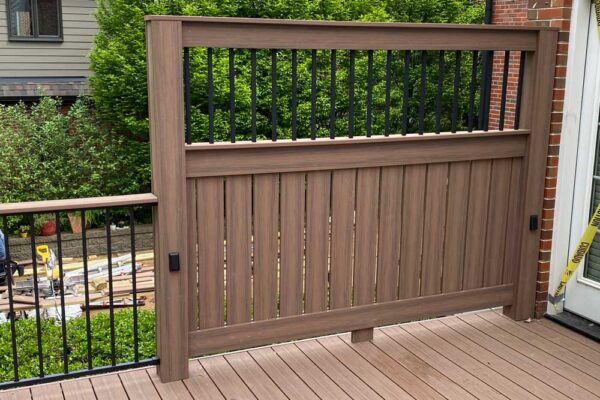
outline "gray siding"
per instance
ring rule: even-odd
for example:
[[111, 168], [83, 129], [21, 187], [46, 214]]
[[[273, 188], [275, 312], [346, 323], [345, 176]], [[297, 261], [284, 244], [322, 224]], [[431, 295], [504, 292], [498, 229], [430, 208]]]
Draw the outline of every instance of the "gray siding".
[[6, 9], [6, 0], [0, 0], [0, 78], [17, 77], [85, 77], [90, 76], [88, 55], [94, 36], [97, 32], [97, 25], [93, 13], [96, 7], [96, 0], [62, 0], [63, 36], [65, 40], [61, 43], [23, 42], [9, 42]]

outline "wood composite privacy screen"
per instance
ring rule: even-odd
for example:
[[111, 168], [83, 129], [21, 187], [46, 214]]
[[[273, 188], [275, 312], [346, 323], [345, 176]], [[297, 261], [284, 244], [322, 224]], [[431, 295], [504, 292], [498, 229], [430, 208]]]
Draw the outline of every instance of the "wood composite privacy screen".
[[[159, 199], [155, 217], [158, 272], [157, 300], [160, 367], [161, 379], [170, 380], [186, 377], [188, 357], [344, 331], [362, 331], [376, 326], [494, 306], [505, 306], [505, 312], [519, 320], [533, 315], [539, 231], [534, 223], [541, 208], [556, 37], [555, 29], [484, 26], [380, 24], [189, 17], [147, 17], [153, 191]], [[481, 101], [479, 67], [493, 51], [521, 53], [518, 102], [509, 104], [504, 90], [499, 131], [486, 130], [488, 117]], [[208, 48], [206, 71], [191, 71], [206, 75], [206, 98], [194, 109], [190, 86], [190, 48]], [[319, 74], [315, 51], [304, 98], [296, 74], [300, 50], [330, 50], [331, 74]], [[278, 85], [266, 93], [255, 90], [261, 79], [281, 79], [281, 73], [291, 73], [291, 104], [278, 102]], [[217, 56], [212, 49], [223, 49], [230, 70], [223, 83], [230, 93], [222, 94], [213, 67]], [[319, 117], [318, 79], [329, 79], [330, 92], [327, 118]], [[256, 77], [256, 49], [271, 49], [271, 73]], [[241, 60], [248, 61], [250, 87], [242, 94], [235, 86]], [[268, 113], [272, 136], [263, 141], [258, 121]], [[461, 59], [471, 62], [465, 90], [461, 90]], [[337, 62], [347, 56], [349, 65], [341, 81], [336, 81]], [[206, 127], [208, 141], [191, 143], [198, 126]], [[357, 99], [363, 93], [354, 86], [364, 69], [366, 103]], [[378, 82], [385, 99], [380, 108], [372, 103]], [[290, 51], [291, 69], [277, 69], [285, 59], [277, 52]], [[504, 126], [504, 112], [515, 112], [516, 126]], [[170, 271], [169, 260], [179, 256], [180, 271]], [[379, 59], [386, 67], [380, 75], [373, 75]], [[339, 105], [339, 84], [349, 96]], [[432, 64], [443, 77], [431, 81]], [[442, 95], [449, 82], [455, 86], [451, 96]], [[462, 95], [469, 97], [464, 110], [457, 106]], [[340, 118], [350, 130], [340, 134]], [[248, 136], [239, 127], [248, 122]], [[391, 123], [389, 115], [405, 119]], [[308, 117], [304, 130], [302, 109]], [[221, 126], [224, 112], [229, 125]], [[205, 115], [194, 121], [193, 112]], [[363, 64], [357, 51], [365, 51]]]

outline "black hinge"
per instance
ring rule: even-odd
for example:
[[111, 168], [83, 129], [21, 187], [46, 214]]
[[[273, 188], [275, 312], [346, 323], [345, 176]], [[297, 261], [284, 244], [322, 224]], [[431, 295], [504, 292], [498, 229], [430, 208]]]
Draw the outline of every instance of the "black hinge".
[[538, 230], [538, 215], [530, 215], [529, 225], [529, 229], [532, 231], [534, 231]]
[[180, 260], [179, 253], [177, 252], [171, 252], [173, 253], [169, 253], [169, 269], [171, 272], [175, 272], [180, 270]]

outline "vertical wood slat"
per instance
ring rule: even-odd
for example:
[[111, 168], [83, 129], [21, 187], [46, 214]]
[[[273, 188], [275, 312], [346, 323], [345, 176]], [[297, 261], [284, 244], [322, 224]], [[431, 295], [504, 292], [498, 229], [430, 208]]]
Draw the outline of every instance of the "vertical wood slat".
[[471, 163], [468, 161], [451, 163], [449, 167], [448, 178], [447, 211], [445, 229], [444, 254], [442, 284], [442, 292], [447, 293], [461, 290], [462, 288], [465, 246], [465, 239], [469, 190], [470, 184], [470, 175]]
[[522, 176], [523, 160], [520, 158], [514, 158], [511, 165], [510, 190], [508, 201], [508, 209], [506, 234], [504, 254], [503, 276], [502, 283], [513, 283], [516, 270], [519, 260], [519, 252], [520, 238], [521, 234], [519, 221], [521, 221], [522, 215], [522, 203], [523, 199], [522, 192]]
[[380, 168], [362, 168], [357, 171], [356, 204], [355, 252], [354, 271], [354, 305], [361, 305], [373, 303], [375, 298], [375, 277], [377, 265], [377, 239]]
[[400, 259], [399, 290], [399, 299], [405, 299], [419, 296], [423, 231], [424, 213], [424, 204], [426, 181], [426, 165], [410, 165], [405, 168], [402, 212], [403, 216], [402, 225]]
[[188, 220], [187, 247], [189, 267], [188, 278], [188, 299], [189, 309], [188, 313], [189, 319], [189, 329], [192, 330], [198, 329], [199, 325], [199, 306], [198, 277], [197, 228], [196, 181], [189, 178], [186, 182], [186, 188], [187, 208], [186, 212]]
[[330, 279], [330, 309], [347, 307], [351, 306], [352, 272], [353, 263], [355, 190], [356, 170], [337, 170], [332, 172], [332, 201], [331, 205], [332, 223], [331, 254]]
[[253, 193], [254, 199], [254, 261], [253, 265], [254, 277], [254, 320], [261, 320], [275, 318], [277, 314], [278, 245], [279, 197], [279, 174], [261, 174], [254, 177], [254, 189]]
[[463, 284], [463, 289], [472, 289], [481, 287], [483, 283], [483, 266], [485, 262], [485, 237], [487, 222], [487, 218], [489, 199], [490, 176], [491, 168], [491, 160], [472, 161], [468, 207], [468, 212], [465, 241], [465, 250]]
[[441, 282], [442, 274], [445, 226], [446, 216], [446, 207], [448, 176], [448, 163], [428, 164], [427, 173], [427, 182], [425, 202], [423, 251], [421, 279], [421, 296], [441, 294], [442, 286]]
[[226, 246], [226, 266], [227, 324], [241, 323], [250, 321], [251, 313], [251, 227], [252, 176], [248, 175], [227, 177], [225, 186], [227, 239]]
[[484, 263], [484, 275], [483, 286], [490, 286], [501, 285], [503, 278], [503, 273], [504, 255], [507, 221], [512, 159], [495, 159], [492, 163], [488, 213]]
[[403, 167], [384, 167], [381, 169], [380, 196], [379, 236], [378, 245], [377, 286], [377, 302], [392, 301], [397, 299], [398, 291], [399, 263], [400, 253], [400, 244], [402, 221], [402, 205], [403, 179], [404, 171]]
[[[152, 180], [152, 192], [157, 196], [159, 203], [154, 209], [156, 279], [157, 329], [157, 354], [162, 360], [157, 372], [164, 382], [188, 378], [188, 282], [187, 275], [189, 266], [187, 258], [187, 247], [186, 188], [184, 142], [183, 68], [182, 63], [182, 28], [181, 21], [146, 21], [148, 72], [148, 87]], [[181, 269], [178, 273], [169, 271], [169, 255], [173, 252], [179, 252]]]
[[224, 179], [220, 177], [201, 178], [196, 181], [197, 211], [197, 218], [198, 266], [199, 329], [203, 329], [224, 326], [224, 248], [225, 230], [224, 207]]
[[287, 316], [298, 315], [302, 313], [302, 306], [304, 239], [305, 180], [305, 173], [283, 173], [280, 178], [281, 192], [281, 257], [280, 300], [280, 316]]
[[525, 198], [521, 218], [520, 247], [518, 268], [515, 275], [515, 293], [512, 306], [505, 308], [504, 312], [514, 319], [521, 320], [534, 316], [538, 253], [540, 230], [529, 230], [528, 220], [530, 215], [540, 215], [543, 205], [543, 195], [546, 161], [548, 145], [556, 48], [558, 36], [558, 31], [539, 31], [536, 52], [526, 54], [525, 63], [524, 84], [522, 98], [523, 105], [520, 117], [524, 129], [531, 128], [531, 133], [528, 145], [528, 150], [524, 163], [526, 167], [523, 174], [524, 178], [521, 184]]
[[319, 171], [307, 173], [306, 218], [306, 284], [305, 313], [327, 310], [328, 272], [329, 244], [329, 225], [330, 205], [331, 171]]

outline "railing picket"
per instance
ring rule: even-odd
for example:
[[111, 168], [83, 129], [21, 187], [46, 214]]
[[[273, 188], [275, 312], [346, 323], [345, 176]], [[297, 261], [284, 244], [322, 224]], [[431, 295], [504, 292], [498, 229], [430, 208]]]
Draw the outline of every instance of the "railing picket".
[[472, 132], [474, 128], [474, 121], [475, 97], [477, 81], [478, 64], [479, 54], [476, 49], [472, 54], [473, 59], [472, 62], [471, 78], [470, 87], [469, 100], [468, 123], [468, 131]]
[[88, 256], [87, 239], [86, 217], [85, 210], [81, 210], [82, 230], [82, 253], [84, 277], [84, 296], [85, 304], [86, 326], [87, 350], [87, 364], [89, 370], [93, 369], [92, 348], [91, 323], [90, 309], [89, 286]]
[[458, 102], [460, 89], [461, 77], [461, 67], [462, 51], [455, 51], [455, 57], [454, 86], [452, 107], [451, 122], [451, 132], [455, 133], [457, 130], [458, 106]]
[[113, 288], [112, 253], [112, 240], [111, 231], [112, 215], [110, 209], [106, 209], [106, 229], [107, 251], [108, 275], [109, 301], [110, 336], [111, 360], [112, 367], [116, 365], [115, 336], [114, 313], [114, 292]]
[[230, 122], [230, 139], [233, 144], [236, 140], [236, 130], [235, 107], [235, 53], [233, 48], [229, 48], [229, 100]]
[[316, 121], [317, 103], [316, 105], [317, 95], [317, 51], [313, 49], [311, 52], [311, 139], [314, 140], [316, 139], [316, 134], [317, 130]]
[[354, 98], [355, 90], [354, 92], [355, 70], [355, 57], [356, 55], [354, 50], [350, 50], [349, 67], [350, 67], [349, 74], [349, 92], [348, 99], [349, 97], [348, 122], [348, 136], [353, 139], [354, 133]]
[[135, 212], [134, 207], [130, 207], [129, 211], [130, 227], [130, 239], [131, 261], [132, 288], [133, 306], [133, 330], [134, 352], [134, 361], [139, 363], [139, 349], [138, 326], [138, 316], [137, 293], [137, 281], [136, 258], [135, 226]]
[[189, 48], [185, 46], [184, 51], [184, 92], [185, 100], [184, 98], [185, 106], [185, 132], [186, 144], [192, 144], [191, 121], [191, 94], [190, 65]]
[[391, 96], [391, 79], [392, 57], [392, 51], [388, 50], [386, 53], [386, 74], [385, 97], [385, 107], [384, 114], [385, 122], [384, 135], [389, 137], [390, 129], [390, 118]]
[[366, 106], [367, 110], [366, 121], [366, 136], [371, 138], [372, 132], [372, 103], [373, 81], [373, 50], [369, 50], [367, 53], [368, 60], [367, 73], [367, 93]]
[[409, 91], [410, 79], [410, 61], [411, 54], [410, 50], [406, 50], [404, 54], [404, 58], [403, 85], [403, 93], [402, 116], [402, 126], [401, 131], [402, 135], [406, 135], [408, 130], [408, 121], [409, 105], [410, 95]]
[[291, 70], [292, 78], [292, 113], [291, 120], [292, 140], [297, 140], [297, 108], [298, 104], [297, 97], [297, 50], [293, 49], [292, 52], [292, 72]]
[[12, 270], [10, 264], [10, 247], [8, 231], [8, 219], [5, 215], [3, 218], [3, 229], [5, 233], [4, 237], [5, 251], [5, 259], [7, 270], [7, 278], [6, 278], [9, 306], [9, 314], [11, 337], [12, 357], [14, 380], [15, 382], [19, 381], [19, 368], [16, 335], [15, 316], [13, 296], [13, 289], [12, 285], [13, 281]]
[[337, 69], [336, 50], [331, 50], [331, 62], [330, 71], [331, 75], [330, 90], [330, 138], [335, 140], [336, 122], [336, 75]]
[[207, 52], [207, 68], [208, 90], [208, 102], [209, 124], [209, 143], [214, 143], [214, 107], [214, 87], [213, 64], [213, 49], [208, 47]]
[[518, 81], [517, 94], [515, 108], [515, 112], [514, 129], [519, 129], [520, 124], [521, 104], [522, 100], [523, 86], [524, 72], [526, 52], [522, 50], [520, 55], [519, 72]]
[[33, 277], [34, 300], [36, 319], [36, 330], [38, 354], [39, 377], [41, 378], [45, 376], [44, 369], [44, 360], [41, 334], [42, 336], [41, 325], [40, 305], [39, 298], [38, 272], [37, 270], [37, 257], [35, 237], [35, 215], [30, 213], [30, 228], [32, 261]]
[[256, 143], [257, 137], [257, 80], [256, 76], [257, 74], [256, 53], [256, 49], [251, 49], [251, 127], [252, 141]]
[[[55, 216], [56, 226], [57, 247], [58, 257], [59, 279], [60, 300], [61, 304], [60, 306], [61, 314], [60, 318], [63, 350], [63, 366], [65, 375], [69, 373], [68, 355], [67, 334], [65, 311], [64, 283], [63, 262], [63, 258], [62, 241], [60, 223], [60, 212], [56, 212]], [[53, 289], [53, 283], [51, 278], [51, 284]], [[53, 298], [56, 298], [55, 293]]]
[[499, 123], [499, 130], [504, 130], [505, 119], [506, 105], [507, 90], [508, 82], [508, 78], [510, 62], [510, 51], [505, 51], [504, 58], [503, 72], [502, 85], [500, 110]]
[[273, 49], [271, 51], [271, 140], [276, 142], [277, 138], [277, 50]]
[[438, 69], [438, 79], [436, 101], [435, 128], [436, 133], [440, 133], [442, 128], [441, 127], [441, 119], [443, 98], [443, 94], [445, 71], [445, 53], [442, 49], [440, 52], [439, 50]]
[[421, 55], [421, 72], [420, 85], [419, 108], [419, 134], [424, 134], [425, 128], [425, 105], [426, 87], [427, 65], [427, 52], [422, 50]]

